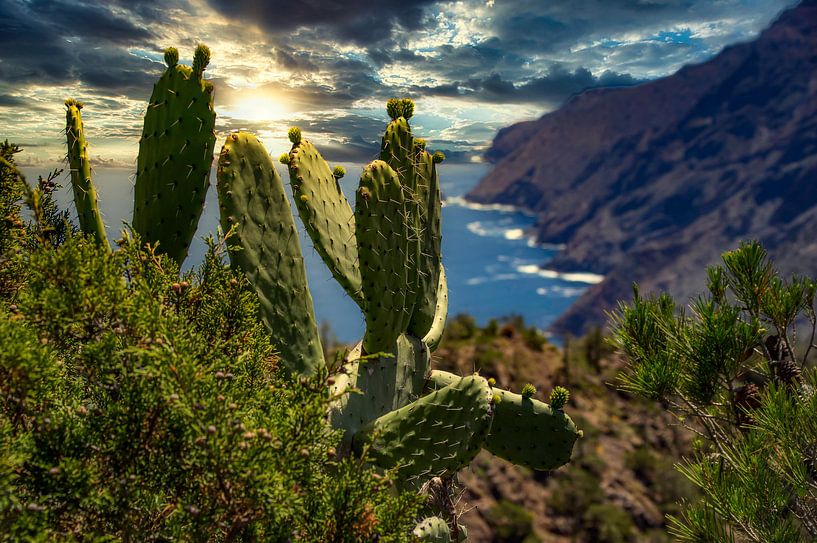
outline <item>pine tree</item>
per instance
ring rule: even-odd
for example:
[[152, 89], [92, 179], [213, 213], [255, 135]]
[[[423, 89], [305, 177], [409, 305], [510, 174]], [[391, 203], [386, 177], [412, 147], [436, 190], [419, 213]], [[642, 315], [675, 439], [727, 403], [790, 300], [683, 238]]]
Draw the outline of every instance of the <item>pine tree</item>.
[[[814, 344], [816, 322], [814, 304], [817, 281], [803, 277], [780, 278], [759, 242], [749, 242], [723, 255], [723, 265], [708, 269], [708, 292], [693, 299], [685, 311], [668, 295], [643, 297], [635, 286], [632, 304], [621, 304], [612, 317], [615, 341], [626, 358], [628, 367], [620, 375], [620, 387], [630, 393], [661, 402], [689, 431], [697, 434], [698, 452], [676, 468], [701, 489], [703, 496], [698, 502], [683, 504], [683, 514], [671, 520], [670, 532], [682, 542], [727, 542], [788, 543], [815, 541], [817, 533], [817, 375], [805, 362]], [[798, 336], [798, 327], [807, 334]]]

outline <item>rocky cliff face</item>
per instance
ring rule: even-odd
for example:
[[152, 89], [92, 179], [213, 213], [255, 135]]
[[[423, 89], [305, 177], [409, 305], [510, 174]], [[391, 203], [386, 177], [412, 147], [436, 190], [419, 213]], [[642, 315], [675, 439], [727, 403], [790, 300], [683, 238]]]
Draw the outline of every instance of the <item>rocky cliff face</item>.
[[644, 290], [668, 290], [681, 299], [703, 289], [706, 265], [717, 262], [721, 253], [750, 238], [762, 240], [781, 271], [813, 273], [817, 265], [817, 0], [808, 0], [786, 12], [754, 41], [729, 47], [707, 63], [685, 67], [672, 76], [636, 87], [585, 91], [554, 113], [501, 130], [486, 155], [496, 166], [468, 196], [473, 201], [512, 204], [537, 212], [536, 235], [540, 241], [564, 243], [567, 248], [546, 267], [562, 271], [589, 271], [607, 275], [605, 281], [593, 287], [554, 325], [557, 331], [578, 333], [589, 325], [604, 323], [604, 312], [629, 295], [631, 282], [638, 281]]

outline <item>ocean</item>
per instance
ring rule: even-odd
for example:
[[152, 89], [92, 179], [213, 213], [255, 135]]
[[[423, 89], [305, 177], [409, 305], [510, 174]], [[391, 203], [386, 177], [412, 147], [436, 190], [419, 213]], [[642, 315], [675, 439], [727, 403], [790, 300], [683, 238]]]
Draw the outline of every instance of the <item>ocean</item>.
[[[525, 234], [534, 222], [534, 217], [505, 206], [485, 206], [468, 203], [461, 197], [490, 170], [487, 164], [443, 164], [438, 167], [444, 201], [442, 251], [449, 284], [449, 316], [468, 312], [483, 326], [489, 319], [521, 314], [527, 323], [544, 330], [591, 284], [600, 281], [601, 277], [590, 274], [558, 274], [547, 269], [547, 263], [561, 247], [537, 245]], [[339, 341], [353, 342], [363, 334], [364, 320], [359, 310], [330, 275], [301, 225], [294, 208], [318, 322], [328, 322]], [[117, 238], [124, 221], [131, 221], [133, 188], [131, 170], [101, 167], [93, 173], [110, 240]], [[201, 262], [206, 248], [204, 238], [217, 230], [219, 218], [213, 172], [205, 210], [183, 269], [189, 269]], [[342, 163], [348, 174], [340, 181], [344, 191], [352, 203], [363, 164]], [[63, 206], [71, 202], [69, 180], [63, 175], [59, 201]], [[31, 168], [22, 168], [30, 182], [47, 172]], [[275, 164], [284, 180], [288, 181], [284, 165]]]

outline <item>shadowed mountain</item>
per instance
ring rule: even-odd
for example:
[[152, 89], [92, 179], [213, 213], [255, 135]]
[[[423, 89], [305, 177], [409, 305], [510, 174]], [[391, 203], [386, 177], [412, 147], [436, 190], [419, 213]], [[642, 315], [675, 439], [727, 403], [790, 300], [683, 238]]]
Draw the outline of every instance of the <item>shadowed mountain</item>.
[[718, 262], [720, 254], [749, 238], [761, 240], [782, 271], [812, 273], [817, 269], [817, 0], [807, 0], [785, 12], [754, 41], [729, 47], [708, 62], [686, 67], [671, 76], [635, 87], [591, 90], [577, 96], [560, 109], [537, 119], [500, 130], [486, 156], [496, 167], [467, 195], [473, 202], [513, 204], [537, 213], [535, 232], [539, 242], [565, 243], [565, 250], [546, 266], [559, 271], [588, 271], [607, 275], [604, 281], [590, 288], [554, 326], [555, 331], [578, 333], [605, 320], [605, 313], [620, 299], [629, 299], [632, 281], [640, 283], [643, 291], [668, 290], [682, 300], [704, 287], [706, 265]]

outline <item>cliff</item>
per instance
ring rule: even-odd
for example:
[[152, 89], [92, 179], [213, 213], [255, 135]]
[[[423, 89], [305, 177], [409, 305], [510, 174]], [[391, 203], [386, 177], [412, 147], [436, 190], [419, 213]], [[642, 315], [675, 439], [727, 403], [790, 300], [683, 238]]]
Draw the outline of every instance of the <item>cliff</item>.
[[577, 333], [604, 321], [604, 312], [626, 297], [634, 280], [646, 290], [669, 290], [680, 299], [699, 291], [705, 283], [705, 266], [719, 261], [720, 254], [747, 239], [760, 239], [783, 272], [810, 271], [817, 267], [817, 0], [808, 0], [785, 12], [754, 41], [729, 47], [708, 62], [686, 67], [671, 76], [635, 87], [591, 90], [577, 96], [556, 112], [500, 130], [485, 157], [496, 165], [467, 197], [475, 202], [511, 204], [537, 212], [535, 234], [540, 242], [565, 243], [565, 250], [546, 266], [559, 271], [589, 271], [606, 275], [606, 280], [590, 288], [554, 326], [556, 331]]

